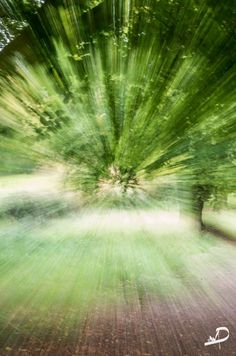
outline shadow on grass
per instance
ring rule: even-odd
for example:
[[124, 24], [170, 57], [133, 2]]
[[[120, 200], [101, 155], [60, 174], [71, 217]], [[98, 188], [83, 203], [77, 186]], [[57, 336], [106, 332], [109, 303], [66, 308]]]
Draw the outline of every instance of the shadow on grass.
[[14, 194], [5, 199], [1, 202], [0, 209], [0, 219], [15, 218], [15, 219], [32, 218], [38, 218], [42, 219], [55, 218], [61, 217], [70, 213], [76, 208], [74, 204], [70, 201], [63, 198], [52, 196], [35, 196], [18, 194]]

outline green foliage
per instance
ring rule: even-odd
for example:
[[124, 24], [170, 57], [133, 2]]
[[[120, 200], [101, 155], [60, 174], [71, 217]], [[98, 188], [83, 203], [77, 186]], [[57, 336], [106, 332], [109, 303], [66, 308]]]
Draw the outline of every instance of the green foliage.
[[[186, 3], [165, 0], [149, 2], [145, 1], [117, 1], [112, 4], [108, 1], [96, 2], [69, 2], [59, 1], [46, 3], [37, 14], [28, 15], [27, 19], [31, 30], [29, 42], [37, 54], [37, 60], [30, 64], [18, 54], [15, 58], [15, 71], [10, 75], [2, 75], [1, 84], [3, 89], [0, 100], [2, 116], [8, 126], [14, 126], [25, 135], [47, 147], [45, 154], [53, 161], [65, 162], [75, 187], [91, 192], [97, 191], [106, 184], [110, 184], [111, 190], [119, 183], [122, 191], [126, 191], [128, 186], [140, 186], [145, 182], [156, 182], [159, 177], [179, 174], [179, 181], [188, 182], [189, 186], [199, 185], [203, 187], [212, 186], [211, 192], [227, 188], [229, 192], [235, 190], [235, 180], [233, 172], [235, 168], [235, 95], [234, 85], [236, 76], [234, 62], [236, 55], [236, 46], [229, 31], [222, 27], [222, 21], [228, 21], [228, 13], [225, 6], [221, 18], [217, 7], [216, 12], [211, 2], [190, 0]], [[112, 172], [112, 166], [118, 173], [118, 179]]]

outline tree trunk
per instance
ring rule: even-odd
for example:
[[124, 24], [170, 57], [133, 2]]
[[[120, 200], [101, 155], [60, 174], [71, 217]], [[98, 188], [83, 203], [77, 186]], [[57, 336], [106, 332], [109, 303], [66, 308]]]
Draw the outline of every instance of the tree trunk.
[[203, 201], [202, 197], [196, 197], [195, 206], [195, 216], [197, 224], [200, 230], [202, 230], [204, 228], [203, 217], [204, 199]]
[[209, 198], [211, 189], [210, 188], [210, 187], [206, 185], [196, 184], [195, 186], [194, 184], [192, 191], [193, 209], [194, 217], [200, 230], [202, 230], [204, 228], [203, 217], [203, 210], [205, 201]]

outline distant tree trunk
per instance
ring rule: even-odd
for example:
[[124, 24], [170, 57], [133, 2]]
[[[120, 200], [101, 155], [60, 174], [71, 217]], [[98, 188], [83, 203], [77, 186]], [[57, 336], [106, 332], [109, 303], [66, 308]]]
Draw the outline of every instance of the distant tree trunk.
[[198, 226], [201, 231], [204, 227], [203, 219], [203, 215], [204, 201], [202, 197], [198, 196], [194, 198], [195, 200], [194, 204], [194, 208], [195, 218]]
[[204, 204], [210, 196], [212, 187], [208, 185], [196, 184], [195, 184], [192, 189], [192, 190], [193, 211], [195, 219], [200, 230], [204, 228], [203, 218], [203, 214]]

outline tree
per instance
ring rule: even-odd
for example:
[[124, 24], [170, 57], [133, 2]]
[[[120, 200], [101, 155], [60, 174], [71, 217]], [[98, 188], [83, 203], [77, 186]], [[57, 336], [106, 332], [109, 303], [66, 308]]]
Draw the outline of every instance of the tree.
[[[178, 1], [140, 2], [118, 1], [112, 6], [110, 1], [86, 2], [82, 5], [74, 1], [58, 0], [54, 2], [48, 2], [35, 13], [27, 12], [27, 22], [30, 26], [29, 41], [34, 48], [33, 60], [30, 66], [22, 56], [16, 55], [14, 72], [2, 76], [1, 82], [3, 90], [1, 97], [2, 116], [9, 126], [13, 126], [36, 142], [47, 147], [47, 154], [53, 160], [63, 161], [70, 171], [77, 188], [92, 192], [101, 190], [108, 185], [115, 189], [120, 184], [122, 193], [141, 187], [143, 181], [154, 182], [161, 176], [176, 174], [185, 179], [193, 192], [191, 202], [200, 222], [204, 203], [220, 186], [223, 179], [219, 179], [223, 166], [231, 167], [233, 153], [231, 146], [235, 133], [230, 134], [235, 118], [234, 109], [235, 95], [234, 91], [235, 69], [234, 62], [236, 46], [228, 31], [223, 31], [217, 17], [212, 16], [212, 8], [204, 2], [192, 0], [184, 4]], [[230, 135], [230, 145], [226, 142]]]

